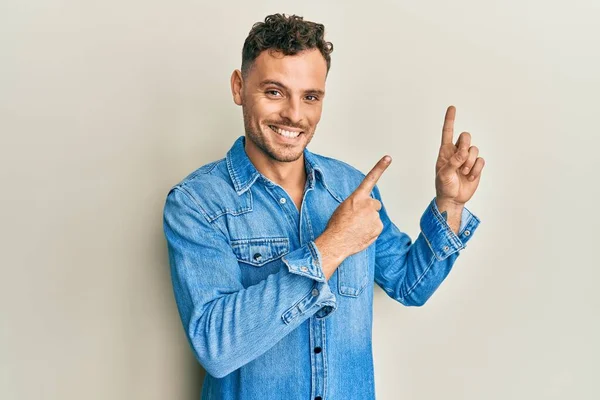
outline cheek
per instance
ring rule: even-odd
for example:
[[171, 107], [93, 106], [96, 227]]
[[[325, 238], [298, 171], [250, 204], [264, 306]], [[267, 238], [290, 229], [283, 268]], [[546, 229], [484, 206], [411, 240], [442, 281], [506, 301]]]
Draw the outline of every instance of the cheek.
[[266, 102], [259, 102], [255, 103], [253, 110], [253, 114], [257, 120], [261, 122], [265, 120], [279, 120], [279, 115], [281, 111], [281, 106], [276, 103], [270, 102], [264, 101]]
[[307, 115], [307, 119], [310, 125], [313, 126], [317, 125], [321, 118], [321, 115], [322, 107], [314, 107], [314, 109], [309, 110], [306, 115]]

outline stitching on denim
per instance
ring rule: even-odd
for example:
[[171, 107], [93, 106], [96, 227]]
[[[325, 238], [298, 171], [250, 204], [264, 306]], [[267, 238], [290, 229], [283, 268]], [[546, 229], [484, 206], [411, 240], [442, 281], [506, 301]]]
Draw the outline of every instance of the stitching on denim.
[[206, 219], [208, 223], [214, 230], [218, 232], [222, 235], [226, 237], [227, 241], [229, 241], [228, 234], [219, 228], [215, 226], [203, 209], [199, 204], [193, 195], [183, 186], [178, 185], [171, 190], [179, 190], [182, 194], [190, 199], [198, 209], [199, 213]]
[[234, 215], [235, 216], [250, 212], [253, 210], [253, 202], [252, 191], [248, 189], [248, 205], [244, 208], [240, 208], [234, 209], [226, 208], [219, 211], [221, 212], [214, 214], [210, 217], [210, 223], [222, 216], [226, 214]]
[[[303, 313], [298, 307], [298, 314], [295, 316], [290, 316], [290, 320], [286, 322], [287, 317], [285, 316], [289, 315], [294, 308], [297, 308], [300, 303], [309, 296], [313, 296], [311, 292], [307, 293], [309, 294], [301, 298], [297, 301], [282, 314], [282, 318], [283, 318], [285, 323], [288, 324], [299, 315], [303, 314]], [[312, 288], [311, 286], [311, 290], [312, 292]]]
[[183, 186], [178, 186], [173, 190], [178, 190], [188, 197], [193, 202], [200, 212], [211, 225], [212, 225], [212, 221], [210, 219], [208, 215], [200, 205], [194, 195]]
[[320, 321], [321, 329], [322, 352], [323, 366], [323, 391], [322, 398], [327, 400], [327, 392], [328, 374], [327, 361], [327, 357], [325, 357], [326, 351], [326, 325], [323, 320]]
[[237, 191], [239, 186], [239, 180], [235, 171], [233, 168], [230, 157], [231, 157], [230, 153], [228, 153], [226, 159], [227, 168], [230, 175], [234, 183], [234, 186]]
[[[311, 368], [311, 399], [314, 399], [315, 395], [316, 385], [316, 368], [314, 360], [314, 352], [311, 351], [309, 356], [310, 360]], [[315, 338], [314, 325], [311, 323], [309, 323], [309, 343], [312, 338], [313, 342], [309, 344], [314, 347], [314, 336]]]
[[[211, 173], [213, 169], [222, 162], [225, 161], [225, 158], [221, 158], [221, 159], [211, 162], [200, 167], [195, 171], [185, 178], [181, 183], [184, 184], [194, 180], [195, 179], [200, 175], [207, 175]], [[208, 168], [208, 170], [204, 169]]]
[[[268, 263], [276, 260], [284, 256], [289, 252], [289, 239], [281, 237], [278, 238], [274, 237], [269, 238], [252, 238], [232, 239], [230, 242], [232, 249], [239, 261], [255, 266], [262, 266]], [[271, 244], [274, 243], [277, 245], [273, 246], [269, 246], [270, 252], [269, 256], [261, 262], [256, 262], [251, 259], [244, 257], [244, 253], [240, 249], [245, 246], [252, 245]]]
[[243, 194], [243, 192], [244, 192], [251, 188], [251, 187], [256, 181], [259, 177], [261, 175], [257, 174], [254, 174], [252, 179], [248, 182], [242, 187], [241, 188], [239, 195]]
[[228, 153], [226, 158], [228, 173], [229, 171], [230, 176], [234, 182], [234, 186], [237, 193], [240, 195], [251, 187], [261, 174], [258, 171], [254, 172], [251, 181], [247, 182], [242, 186], [241, 180], [240, 180], [238, 175], [235, 170], [230, 158], [230, 153]]
[[[341, 268], [343, 263], [338, 267], [338, 291], [340, 295], [357, 298], [363, 292], [366, 287], [368, 283], [368, 269], [363, 276], [359, 277], [364, 280], [364, 284], [358, 288], [350, 286], [348, 286], [343, 282], [345, 281], [344, 276], [345, 278], [344, 271], [346, 270]], [[365, 264], [367, 264], [367, 270], [368, 268], [369, 259], [368, 256], [369, 246], [360, 252], [351, 256], [359, 257], [357, 256], [360, 255], [365, 259]], [[348, 278], [349, 284], [352, 284], [352, 281]], [[345, 262], [350, 256], [343, 261]], [[361, 262], [357, 259], [357, 263]], [[363, 283], [361, 281], [359, 284]]]
[[340, 203], [344, 202], [343, 201], [341, 197], [336, 193], [323, 181], [323, 185], [330, 194]]
[[440, 257], [438, 259], [438, 257], [434, 250], [432, 245], [428, 239], [425, 233], [423, 231], [422, 234], [425, 240], [433, 254], [433, 256], [437, 258], [440, 262], [441, 261], [444, 259]]
[[240, 245], [241, 244], [247, 244], [251, 242], [284, 242], [289, 243], [289, 238], [285, 237], [263, 237], [265, 238], [259, 237], [261, 238], [246, 238], [232, 239], [232, 242], [239, 242]]
[[201, 173], [208, 174], [210, 174], [216, 167], [220, 162], [224, 161], [224, 158], [216, 161], [215, 161], [207, 166], [204, 167], [209, 168], [207, 171]]
[[407, 291], [404, 297], [406, 298], [413, 292], [415, 288], [422, 280], [429, 270], [430, 270], [434, 263], [435, 257], [432, 257], [432, 258], [428, 265], [421, 275], [418, 278], [411, 288]]

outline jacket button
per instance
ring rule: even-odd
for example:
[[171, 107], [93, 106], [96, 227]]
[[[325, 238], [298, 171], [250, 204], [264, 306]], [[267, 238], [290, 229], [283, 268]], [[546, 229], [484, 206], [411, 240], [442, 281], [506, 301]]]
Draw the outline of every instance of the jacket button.
[[467, 237], [468, 236], [470, 235], [470, 231], [469, 230], [465, 230], [464, 233]]
[[314, 352], [318, 354], [319, 353], [322, 351], [321, 347], [318, 347], [318, 346], [314, 348]]
[[315, 288], [313, 289], [312, 290], [312, 296], [316, 297], [317, 296], [319, 295], [319, 290]]
[[259, 253], [255, 253], [253, 257], [255, 261], [256, 259], [257, 261], [262, 258], [262, 255]]
[[316, 395], [315, 400], [322, 400], [322, 397], [321, 396], [317, 396]]

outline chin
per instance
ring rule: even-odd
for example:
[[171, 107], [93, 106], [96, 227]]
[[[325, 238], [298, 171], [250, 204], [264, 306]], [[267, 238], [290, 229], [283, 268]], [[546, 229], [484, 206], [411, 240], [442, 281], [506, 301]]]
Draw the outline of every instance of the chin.
[[303, 150], [293, 149], [286, 147], [281, 147], [276, 144], [273, 146], [268, 146], [268, 149], [266, 149], [266, 153], [273, 159], [280, 162], [292, 162], [297, 160], [303, 155]]

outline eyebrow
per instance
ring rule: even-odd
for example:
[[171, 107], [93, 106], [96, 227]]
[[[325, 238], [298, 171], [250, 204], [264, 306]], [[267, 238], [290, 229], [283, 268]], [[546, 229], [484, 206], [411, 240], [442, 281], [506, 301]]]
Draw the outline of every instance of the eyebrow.
[[[272, 85], [280, 87], [288, 91], [290, 90], [285, 85], [280, 82], [274, 80], [270, 80], [268, 79], [261, 82], [260, 81], [259, 87], [263, 87], [268, 85]], [[317, 89], [309, 89], [304, 91], [304, 93], [311, 94], [317, 94], [323, 96], [324, 96], [325, 92], [323, 90]]]

